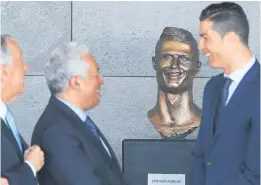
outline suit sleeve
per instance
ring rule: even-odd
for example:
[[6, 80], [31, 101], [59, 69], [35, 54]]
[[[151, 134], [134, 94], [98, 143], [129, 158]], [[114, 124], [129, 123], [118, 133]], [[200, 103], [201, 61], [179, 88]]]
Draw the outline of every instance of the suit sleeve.
[[37, 180], [28, 164], [24, 163], [20, 164], [19, 164], [12, 168], [12, 169], [4, 171], [1, 172], [1, 176], [8, 179], [9, 185], [36, 185], [38, 184]]
[[208, 82], [204, 90], [203, 97], [203, 102], [202, 111], [201, 122], [199, 131], [195, 146], [193, 150], [192, 151], [192, 161], [190, 173], [189, 184], [192, 185], [205, 185], [205, 177], [206, 177], [205, 173], [206, 173], [203, 147], [204, 139], [204, 129], [206, 124], [204, 118], [205, 111], [209, 111], [207, 110], [206, 109], [205, 102], [208, 94], [207, 94], [209, 87], [209, 83], [211, 82]]
[[81, 146], [81, 145], [77, 139], [63, 128], [56, 126], [58, 125], [54, 125], [46, 131], [42, 140], [42, 145], [45, 151], [47, 158], [46, 166], [45, 166], [58, 184], [69, 185], [84, 185], [88, 184], [95, 185], [102, 185], [102, 180], [97, 177], [94, 173], [94, 170], [91, 164], [90, 160]]
[[226, 185], [260, 185], [260, 109], [259, 105], [260, 99], [256, 100], [257, 104], [256, 107], [253, 107], [253, 115], [251, 120], [250, 121], [250, 129], [248, 139], [248, 143], [246, 155], [239, 172], [237, 175], [230, 179], [225, 179], [227, 180], [221, 184]]

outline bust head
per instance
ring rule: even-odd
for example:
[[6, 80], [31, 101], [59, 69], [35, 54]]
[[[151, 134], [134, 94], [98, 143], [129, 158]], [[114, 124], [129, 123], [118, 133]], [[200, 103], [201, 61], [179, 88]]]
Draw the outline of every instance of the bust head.
[[156, 106], [148, 112], [148, 117], [163, 138], [172, 138], [185, 137], [196, 129], [200, 125], [201, 110], [194, 104], [192, 92], [193, 82], [194, 78], [199, 70], [201, 65], [199, 61], [199, 52], [197, 42], [190, 32], [181, 28], [171, 27], [165, 27], [157, 43], [155, 51], [155, 55], [152, 59], [153, 66], [155, 70], [158, 84], [158, 96]]
[[186, 30], [180, 28], [170, 27], [166, 27], [160, 37], [157, 43], [155, 51], [155, 55], [152, 59], [153, 66], [156, 72], [158, 85], [161, 90], [166, 93], [171, 93], [176, 94], [181, 93], [187, 90], [192, 87], [194, 77], [198, 71], [200, 66], [199, 57], [199, 53], [196, 40], [193, 37], [191, 33]]

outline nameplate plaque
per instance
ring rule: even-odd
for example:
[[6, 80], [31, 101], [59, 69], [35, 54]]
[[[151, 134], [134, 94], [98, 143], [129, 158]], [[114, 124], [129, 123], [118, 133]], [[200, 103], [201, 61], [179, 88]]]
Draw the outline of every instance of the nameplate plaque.
[[148, 174], [148, 185], [185, 185], [185, 174]]

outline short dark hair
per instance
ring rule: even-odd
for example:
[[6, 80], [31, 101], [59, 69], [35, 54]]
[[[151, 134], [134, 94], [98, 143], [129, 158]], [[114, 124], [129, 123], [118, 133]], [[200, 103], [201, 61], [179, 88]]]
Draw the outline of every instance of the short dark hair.
[[155, 53], [158, 51], [161, 46], [162, 43], [160, 42], [163, 40], [173, 40], [181, 42], [185, 42], [191, 44], [192, 48], [193, 60], [197, 61], [198, 59], [199, 61], [199, 51], [197, 46], [197, 42], [196, 40], [190, 32], [184, 29], [175, 27], [165, 27], [163, 30], [162, 34], [161, 34], [160, 38], [157, 43]]
[[209, 20], [213, 22], [213, 24], [212, 29], [216, 31], [223, 37], [226, 33], [230, 32], [234, 32], [239, 36], [241, 40], [244, 45], [248, 46], [249, 29], [249, 25], [246, 14], [245, 13], [241, 6], [236, 3], [232, 2], [221, 2], [223, 3], [212, 4], [207, 7], [201, 12], [200, 17], [200, 21]]

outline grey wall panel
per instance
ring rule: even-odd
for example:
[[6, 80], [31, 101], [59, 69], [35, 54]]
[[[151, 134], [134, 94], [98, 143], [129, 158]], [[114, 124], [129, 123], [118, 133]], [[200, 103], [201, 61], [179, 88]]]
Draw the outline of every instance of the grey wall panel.
[[11, 101], [10, 107], [14, 114], [17, 125], [22, 135], [29, 144], [31, 141], [31, 137], [34, 127], [36, 123], [43, 111], [48, 102], [50, 94], [44, 77], [40, 76], [30, 76], [25, 78], [25, 93], [19, 96], [12, 103]]
[[[197, 40], [199, 39], [199, 21], [198, 17], [202, 10], [213, 2], [73, 2], [73, 40], [86, 43], [89, 45], [94, 55], [101, 64], [101, 70], [105, 76], [154, 76], [155, 74], [151, 64], [151, 56], [154, 55], [154, 49], [157, 41], [164, 27], [171, 26], [179, 27], [190, 30]], [[259, 2], [239, 2], [245, 10], [250, 22], [250, 46], [254, 53], [259, 57], [260, 39]], [[203, 67], [201, 71], [198, 75], [200, 77], [209, 77], [220, 72], [209, 67], [207, 63], [207, 58], [201, 55], [201, 59], [203, 63]]]
[[[161, 138], [147, 118], [147, 111], [155, 105], [157, 93], [157, 85], [155, 77], [149, 78], [135, 77], [131, 78], [111, 77], [105, 77], [105, 84], [102, 89], [102, 96], [100, 105], [90, 111], [90, 115], [95, 122], [105, 134], [115, 150], [119, 159], [121, 156], [121, 143], [123, 139], [139, 139], [143, 138], [148, 139], [154, 139]], [[35, 124], [43, 111], [48, 102], [49, 94], [50, 96], [44, 77], [26, 77], [26, 92], [11, 104], [11, 108], [13, 111], [20, 131], [27, 141], [30, 141], [32, 132]], [[203, 90], [208, 78], [201, 79], [197, 78], [195, 80], [193, 93], [196, 104], [201, 107], [202, 101]]]
[[64, 2], [60, 1], [54, 2], [49, 1], [47, 2], [1, 2], [1, 35], [3, 33], [12, 35], [18, 42], [20, 46], [23, 50], [23, 56], [26, 63], [30, 65], [31, 69], [27, 74], [32, 74], [36, 75], [43, 74], [43, 70], [42, 69], [49, 55], [51, 49], [57, 44], [64, 41], [70, 41], [71, 33], [71, 2]]

